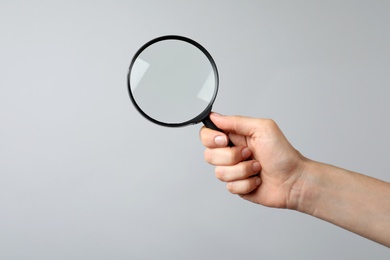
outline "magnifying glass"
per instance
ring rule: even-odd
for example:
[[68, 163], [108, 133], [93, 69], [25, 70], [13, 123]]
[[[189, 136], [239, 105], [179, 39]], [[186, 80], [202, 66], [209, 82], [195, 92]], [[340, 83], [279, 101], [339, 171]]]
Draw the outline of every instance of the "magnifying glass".
[[130, 97], [137, 110], [147, 119], [159, 125], [171, 127], [179, 127], [203, 122], [206, 127], [220, 131], [209, 118], [212, 107], [218, 91], [218, 86], [219, 80], [217, 67], [212, 57], [206, 49], [198, 43], [186, 37], [174, 35], [169, 35], [156, 38], [148, 42], [139, 49], [134, 56], [129, 67], [128, 78], [128, 88]]

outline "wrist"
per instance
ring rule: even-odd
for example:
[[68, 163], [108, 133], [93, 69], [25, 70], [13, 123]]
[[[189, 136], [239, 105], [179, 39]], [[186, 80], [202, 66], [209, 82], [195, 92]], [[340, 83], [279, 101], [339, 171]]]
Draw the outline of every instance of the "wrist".
[[320, 177], [319, 172], [315, 169], [320, 167], [320, 163], [311, 160], [304, 157], [300, 171], [297, 175], [298, 176], [291, 188], [289, 196], [289, 201], [288, 208], [294, 210], [304, 213], [312, 215], [315, 210], [315, 199], [317, 196], [318, 190]]

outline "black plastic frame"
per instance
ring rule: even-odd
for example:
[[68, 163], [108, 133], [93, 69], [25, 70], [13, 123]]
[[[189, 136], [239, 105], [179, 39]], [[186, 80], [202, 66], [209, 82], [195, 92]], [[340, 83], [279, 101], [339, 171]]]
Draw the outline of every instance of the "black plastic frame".
[[[138, 111], [140, 113], [147, 119], [156, 124], [169, 127], [179, 127], [199, 123], [203, 121], [206, 126], [213, 129], [220, 131], [211, 121], [208, 117], [210, 113], [218, 91], [219, 83], [219, 76], [217, 67], [215, 62], [209, 52], [201, 45], [195, 41], [186, 37], [182, 36], [174, 35], [168, 35], [164, 36], [161, 36], [151, 40], [142, 46], [135, 54], [130, 64], [128, 73], [127, 78], [128, 92], [131, 100], [134, 105]], [[210, 62], [212, 66], [215, 76], [215, 88], [212, 99], [207, 107], [198, 115], [190, 120], [180, 123], [168, 123], [159, 121], [153, 118], [148, 115], [140, 108], [136, 102], [132, 93], [130, 83], [130, 79], [131, 71], [135, 61], [138, 57], [145, 49], [154, 44], [161, 41], [165, 41], [166, 40], [174, 40], [183, 41], [193, 45], [203, 52]]]

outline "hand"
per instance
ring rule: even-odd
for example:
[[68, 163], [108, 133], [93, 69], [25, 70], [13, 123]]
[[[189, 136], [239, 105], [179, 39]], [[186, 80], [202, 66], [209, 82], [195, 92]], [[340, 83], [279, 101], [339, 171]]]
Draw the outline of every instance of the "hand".
[[[302, 176], [305, 163], [305, 158], [296, 150], [290, 144], [274, 121], [267, 119], [258, 119], [235, 116], [223, 116], [213, 113], [209, 117], [215, 124], [218, 127], [226, 133], [223, 133], [203, 127], [200, 132], [200, 137], [202, 142], [206, 148], [205, 153], [205, 158], [208, 163], [216, 166], [215, 173], [217, 178], [227, 183], [227, 189], [234, 194], [238, 194], [243, 198], [252, 202], [271, 207], [297, 209], [301, 190], [304, 182]], [[229, 138], [234, 143], [235, 147], [227, 147]]]
[[[266, 206], [273, 207], [294, 209], [327, 221], [384, 245], [390, 247], [390, 183], [330, 165], [309, 160], [292, 147], [274, 121], [267, 119], [258, 119], [234, 116], [223, 116], [212, 113], [210, 117], [217, 127], [226, 132], [224, 133], [216, 131], [203, 127], [200, 132], [202, 143], [206, 146], [205, 159], [211, 164], [216, 166], [216, 177], [222, 181], [227, 182], [227, 189], [231, 192], [239, 195], [246, 200]], [[234, 147], [227, 146], [229, 139], [234, 143]]]

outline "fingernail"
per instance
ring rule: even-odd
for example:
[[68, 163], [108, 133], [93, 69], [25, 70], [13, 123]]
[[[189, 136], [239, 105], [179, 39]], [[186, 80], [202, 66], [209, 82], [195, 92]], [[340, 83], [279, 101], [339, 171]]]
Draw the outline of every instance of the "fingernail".
[[256, 161], [257, 162], [254, 162], [252, 166], [253, 170], [253, 172], [258, 173], [256, 172], [260, 171], [261, 167], [260, 163]]
[[246, 149], [245, 147], [242, 151], [242, 157], [245, 158], [249, 157], [251, 154], [251, 153], [250, 149], [246, 147]]
[[214, 139], [215, 144], [222, 146], [226, 145], [227, 143], [227, 141], [226, 136], [216, 136]]
[[261, 184], [261, 179], [259, 178], [257, 178], [255, 183], [256, 183], [257, 186]]
[[222, 115], [215, 112], [212, 112], [211, 115], [216, 116], [217, 117]]

